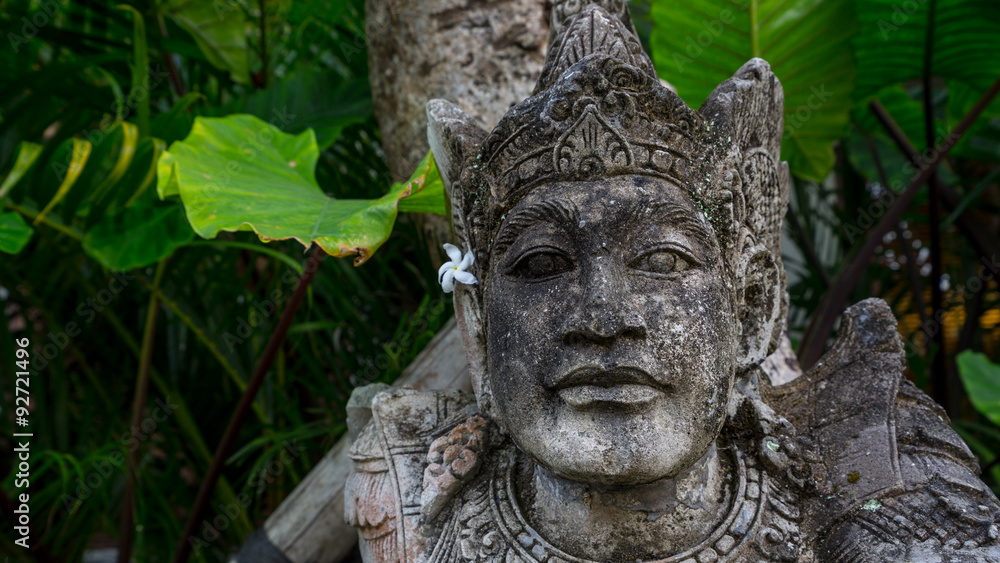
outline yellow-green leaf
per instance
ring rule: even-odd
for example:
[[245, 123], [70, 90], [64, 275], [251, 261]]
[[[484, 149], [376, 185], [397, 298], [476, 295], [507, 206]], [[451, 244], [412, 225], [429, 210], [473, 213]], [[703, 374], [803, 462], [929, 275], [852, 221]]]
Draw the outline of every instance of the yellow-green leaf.
[[41, 153], [43, 148], [41, 145], [24, 141], [22, 141], [19, 146], [18, 154], [11, 170], [0, 186], [0, 198], [4, 198], [16, 184], [28, 171]]
[[418, 213], [429, 213], [441, 215], [446, 215], [445, 193], [444, 186], [432, 154], [429, 151], [405, 185], [410, 189], [411, 194], [400, 201], [399, 210], [403, 212]]
[[81, 174], [88, 160], [92, 150], [92, 146], [90, 142], [74, 138], [72, 140], [72, 155], [71, 160], [61, 183], [54, 196], [45, 207], [38, 215], [32, 224], [37, 225], [43, 221], [45, 217], [67, 194]]
[[191, 225], [197, 234], [205, 238], [214, 238], [218, 232], [251, 229], [263, 240], [295, 239], [308, 247], [314, 242], [329, 254], [338, 257], [357, 255], [356, 264], [362, 264], [388, 238], [397, 215], [399, 201], [411, 193], [410, 184], [395, 184], [384, 197], [373, 200], [345, 200], [328, 197], [317, 183], [313, 172], [320, 152], [312, 129], [293, 136], [282, 132], [272, 125], [250, 115], [233, 115], [223, 118], [197, 118], [190, 134], [185, 140], [173, 143], [158, 163], [158, 190], [162, 197], [179, 193]]

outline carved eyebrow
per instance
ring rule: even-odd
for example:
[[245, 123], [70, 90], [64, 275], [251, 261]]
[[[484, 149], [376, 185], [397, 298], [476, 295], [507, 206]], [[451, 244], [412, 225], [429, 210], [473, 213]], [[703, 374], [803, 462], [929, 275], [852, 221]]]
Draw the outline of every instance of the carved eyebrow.
[[504, 251], [512, 245], [523, 232], [538, 222], [547, 221], [556, 224], [567, 224], [576, 225], [579, 221], [579, 214], [576, 205], [571, 201], [566, 201], [559, 199], [554, 199], [535, 203], [511, 215], [503, 226], [495, 244], [495, 252], [499, 253]]
[[682, 207], [671, 201], [655, 201], [646, 208], [645, 215], [655, 217], [660, 223], [669, 224], [677, 228], [683, 234], [691, 237], [701, 243], [708, 249], [715, 248], [713, 232], [702, 215], [699, 219], [697, 210], [693, 215], [691, 210]]

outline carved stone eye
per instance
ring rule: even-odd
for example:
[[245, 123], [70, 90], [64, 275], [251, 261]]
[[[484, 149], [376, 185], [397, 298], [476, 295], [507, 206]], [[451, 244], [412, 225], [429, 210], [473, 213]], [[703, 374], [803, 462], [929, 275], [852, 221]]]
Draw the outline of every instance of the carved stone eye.
[[566, 257], [554, 252], [536, 252], [522, 258], [514, 267], [513, 273], [518, 276], [527, 279], [544, 279], [568, 271], [572, 268], [572, 264]]
[[631, 268], [654, 274], [668, 274], [685, 271], [694, 267], [694, 265], [690, 260], [673, 250], [662, 249], [645, 253], [637, 258], [629, 265]]

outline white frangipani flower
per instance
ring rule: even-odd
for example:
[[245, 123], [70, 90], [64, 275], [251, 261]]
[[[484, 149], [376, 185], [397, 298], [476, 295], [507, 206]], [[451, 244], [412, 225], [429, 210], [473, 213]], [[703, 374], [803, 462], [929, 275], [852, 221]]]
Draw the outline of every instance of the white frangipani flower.
[[457, 247], [447, 243], [442, 246], [451, 260], [443, 264], [438, 271], [438, 278], [444, 292], [451, 293], [455, 288], [455, 281], [468, 285], [476, 284], [478, 280], [473, 274], [466, 270], [474, 264], [474, 256], [470, 249], [463, 257], [461, 250]]

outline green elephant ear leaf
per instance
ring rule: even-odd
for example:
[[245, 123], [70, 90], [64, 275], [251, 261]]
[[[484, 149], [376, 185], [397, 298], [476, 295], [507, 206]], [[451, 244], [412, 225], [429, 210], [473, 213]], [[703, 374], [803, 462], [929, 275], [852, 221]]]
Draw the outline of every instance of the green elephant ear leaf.
[[[858, 64], [856, 99], [863, 99], [875, 93], [883, 87], [921, 78], [923, 74], [928, 24], [931, 3], [926, 1], [900, 2], [896, 0], [854, 0], [860, 31], [852, 42]], [[992, 0], [937, 0], [935, 6], [932, 69], [933, 74], [949, 80], [959, 80], [973, 87], [980, 96], [1000, 74], [1000, 59], [996, 55], [1000, 50], [1000, 4]], [[922, 145], [924, 138], [910, 139]]]
[[249, 83], [249, 72], [246, 37], [246, 23], [243, 11], [236, 3], [230, 2], [195, 0], [169, 0], [161, 6], [162, 13], [191, 35], [206, 59], [217, 68], [229, 71], [233, 80], [242, 83]]
[[785, 96], [784, 135], [781, 152], [794, 175], [820, 183], [834, 165], [833, 141], [841, 138], [847, 131], [855, 71], [849, 43], [857, 27], [851, 2], [833, 0], [707, 0], [696, 3], [652, 0], [651, 13], [654, 24], [650, 38], [654, 63], [660, 76], [671, 83], [689, 106], [699, 107], [716, 86], [733, 75], [745, 62], [754, 57], [766, 59], [782, 84]]
[[243, 113], [254, 115], [275, 125], [285, 132], [299, 133], [308, 128], [314, 129], [320, 149], [326, 149], [336, 141], [345, 127], [365, 121], [372, 115], [372, 98], [367, 79], [344, 80], [336, 71], [319, 71], [302, 66], [289, 73], [283, 80], [277, 81], [265, 90], [258, 91], [226, 108], [224, 114]]
[[197, 118], [186, 140], [173, 143], [158, 163], [158, 190], [162, 198], [179, 193], [191, 226], [200, 237], [213, 238], [221, 231], [253, 230], [263, 241], [295, 239], [308, 247], [314, 242], [330, 255], [337, 257], [357, 255], [356, 264], [364, 263], [387, 239], [397, 216], [400, 200], [425, 187], [411, 182], [393, 185], [385, 196], [374, 200], [350, 200], [331, 198], [320, 188], [313, 174], [320, 151], [311, 128], [298, 135], [289, 135], [252, 115], [233, 115], [222, 118]]
[[411, 190], [411, 195], [400, 201], [399, 210], [404, 212], [417, 213], [427, 213], [441, 215], [447, 215], [445, 199], [445, 190], [444, 185], [431, 152], [429, 151], [411, 176], [407, 183]]
[[991, 362], [985, 354], [966, 351], [959, 354], [956, 358], [958, 369], [969, 398], [977, 410], [996, 424], [1000, 425], [1000, 366]]
[[25, 222], [23, 217], [17, 212], [4, 212], [0, 214], [0, 252], [11, 254], [16, 254], [20, 253], [30, 240], [34, 232], [32, 228]]
[[185, 219], [183, 208], [175, 202], [157, 202], [141, 202], [126, 208], [117, 213], [106, 216], [87, 232], [83, 240], [83, 248], [92, 257], [109, 269], [122, 271], [146, 266], [162, 259], [194, 239], [194, 233]]

